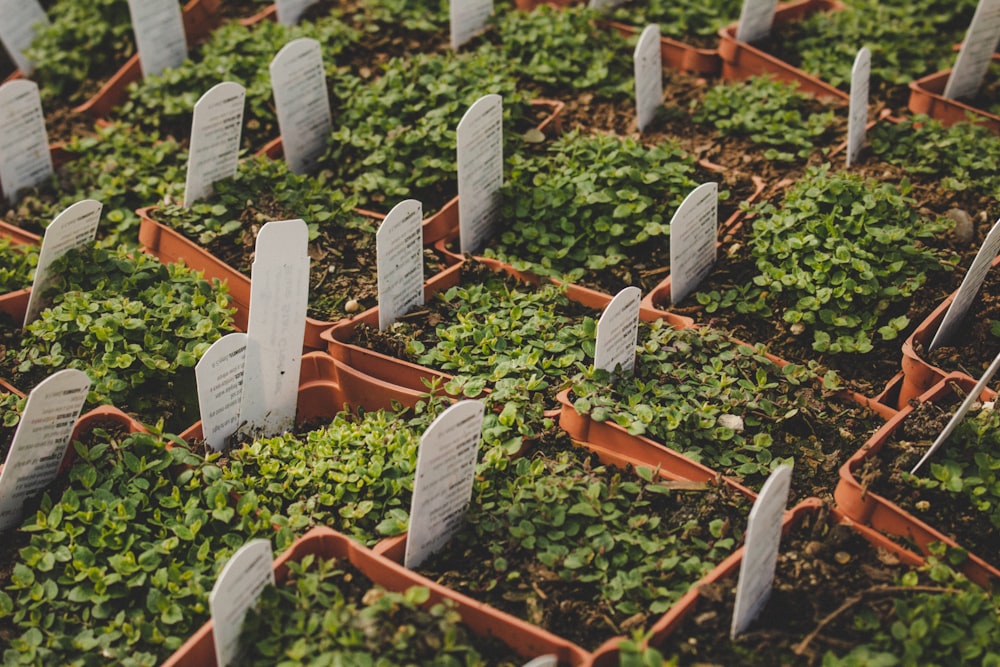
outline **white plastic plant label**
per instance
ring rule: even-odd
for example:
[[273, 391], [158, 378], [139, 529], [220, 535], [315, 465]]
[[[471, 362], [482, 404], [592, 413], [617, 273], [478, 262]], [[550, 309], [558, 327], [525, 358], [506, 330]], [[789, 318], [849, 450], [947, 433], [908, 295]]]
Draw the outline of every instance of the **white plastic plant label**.
[[180, 4], [174, 0], [128, 0], [128, 4], [142, 72], [144, 77], [160, 74], [163, 70], [181, 65], [186, 60], [188, 49]]
[[789, 492], [793, 467], [785, 465], [775, 469], [764, 484], [750, 512], [745, 537], [744, 553], [738, 579], [730, 636], [735, 637], [746, 630], [766, 604], [771, 592], [780, 544], [782, 523]]
[[20, 521], [24, 501], [45, 489], [57, 475], [68, 448], [73, 429], [86, 399], [91, 383], [86, 374], [76, 369], [65, 369], [52, 375], [37, 385], [29, 396], [0, 474], [0, 532], [16, 527]]
[[328, 136], [332, 130], [332, 118], [321, 48], [318, 41], [308, 38], [300, 38], [289, 43], [281, 49], [271, 62], [269, 68], [285, 159], [292, 171], [299, 174], [309, 173], [315, 168], [325, 149]]
[[244, 383], [240, 412], [241, 428], [247, 429], [254, 435], [270, 436], [282, 433], [294, 426], [302, 350], [305, 331], [309, 284], [308, 229], [302, 219], [266, 223], [261, 229], [257, 238], [251, 276], [251, 290]]
[[698, 287], [711, 270], [717, 258], [718, 234], [718, 184], [710, 182], [699, 186], [688, 195], [673, 216], [670, 225], [670, 250], [671, 302], [677, 304]]
[[317, 2], [317, 0], [275, 0], [277, 19], [278, 23], [289, 26], [294, 25], [299, 21], [302, 15], [309, 7]]
[[55, 278], [50, 271], [52, 263], [72, 249], [84, 247], [95, 240], [103, 206], [99, 201], [88, 199], [76, 203], [61, 212], [46, 228], [42, 241], [24, 322], [24, 327], [36, 319], [44, 306], [42, 295]]
[[0, 23], [0, 41], [13, 62], [24, 75], [30, 75], [34, 66], [24, 52], [30, 46], [39, 27], [47, 27], [50, 23], [48, 18], [42, 6], [38, 0], [0, 0], [0, 15], [3, 19]]
[[207, 445], [215, 451], [223, 451], [228, 443], [228, 439], [236, 432], [240, 422], [240, 408], [243, 390], [247, 344], [247, 333], [234, 332], [219, 339], [206, 351], [195, 367], [196, 380], [203, 435]]
[[419, 446], [410, 513], [410, 522], [404, 560], [405, 567], [414, 568], [449, 541], [462, 525], [471, 498], [485, 409], [484, 403], [477, 400], [465, 400], [453, 405], [435, 419], [422, 436]]
[[0, 86], [0, 189], [10, 203], [15, 202], [20, 189], [37, 185], [53, 174], [53, 165], [50, 154], [44, 116], [37, 84], [24, 79], [10, 81]]
[[605, 309], [598, 322], [596, 335], [594, 367], [614, 373], [619, 370], [628, 374], [633, 370], [635, 362], [641, 295], [639, 287], [631, 286], [623, 289], [615, 296]]
[[236, 175], [240, 147], [245, 101], [245, 89], [239, 83], [225, 82], [216, 85], [203, 95], [195, 105], [194, 110], [183, 205], [190, 206], [197, 200], [210, 195], [214, 182]]
[[554, 655], [542, 655], [524, 664], [523, 667], [558, 667], [558, 656]]
[[871, 66], [871, 51], [866, 47], [862, 47], [858, 52], [852, 68], [849, 104], [848, 134], [846, 161], [848, 167], [855, 165], [866, 140]]
[[736, 34], [736, 39], [741, 42], [753, 42], [767, 36], [770, 32], [773, 24], [777, 0], [744, 0], [741, 11]]
[[490, 17], [493, 12], [493, 0], [450, 0], [449, 8], [450, 28], [450, 44], [452, 49], [456, 50], [478, 33], [486, 28]]
[[980, 0], [951, 73], [945, 86], [943, 97], [950, 99], [957, 99], [974, 96], [981, 86], [989, 67], [993, 55], [1000, 41], [1000, 0]]
[[589, 0], [588, 4], [588, 8], [598, 10], [610, 9], [619, 6], [625, 2], [625, 0]]
[[209, 602], [216, 659], [218, 667], [231, 667], [239, 664], [243, 653], [239, 638], [244, 620], [248, 611], [255, 606], [263, 590], [269, 585], [274, 585], [273, 558], [270, 540], [256, 539], [245, 544], [232, 556], [223, 568], [209, 596]]
[[1000, 252], [1000, 219], [998, 219], [988, 234], [948, 308], [942, 321], [927, 350], [932, 351], [941, 345], [947, 344], [953, 337], [957, 331], [980, 289], [991, 267], [993, 261]]
[[462, 254], [476, 252], [492, 235], [500, 213], [501, 198], [500, 193], [503, 183], [503, 151], [502, 98], [494, 93], [479, 99], [468, 109], [457, 127], [457, 163], [458, 177], [460, 246]]
[[419, 201], [410, 199], [399, 203], [391, 210], [381, 224], [376, 234], [378, 302], [379, 310], [379, 327], [383, 332], [399, 317], [412, 308], [424, 304], [423, 275], [423, 252], [422, 207]]
[[654, 120], [657, 110], [661, 107], [663, 99], [663, 74], [659, 24], [650, 24], [644, 29], [640, 36], [633, 53], [637, 123], [640, 131], [645, 131]]
[[1000, 354], [998, 354], [974, 387], [972, 391], [968, 393], [956, 412], [938, 437], [924, 455], [911, 470], [911, 474], [915, 474], [945, 442], [972, 407], [979, 399], [982, 392], [1000, 368]]

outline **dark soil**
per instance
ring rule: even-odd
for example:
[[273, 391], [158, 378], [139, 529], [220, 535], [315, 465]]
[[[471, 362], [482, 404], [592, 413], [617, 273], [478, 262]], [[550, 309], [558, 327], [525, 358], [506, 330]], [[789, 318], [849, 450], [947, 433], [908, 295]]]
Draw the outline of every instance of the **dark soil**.
[[[957, 328], [953, 339], [931, 352], [927, 352], [923, 343], [914, 340], [914, 352], [930, 364], [947, 372], [958, 371], [979, 379], [1000, 351], [1000, 335], [993, 333], [992, 329], [995, 323], [1000, 321], [1000, 273], [993, 269], [988, 274], [974, 301], [970, 306], [961, 326]], [[937, 328], [930, 330], [930, 337], [925, 342], [929, 345]]]
[[[647, 611], [628, 617], [616, 611], [611, 603], [602, 600], [599, 586], [580, 577], [567, 581], [536, 559], [532, 552], [519, 546], [514, 538], [505, 543], [499, 534], [491, 543], [491, 549], [484, 548], [470, 529], [463, 529], [450, 544], [416, 569], [422, 574], [440, 583], [567, 639], [591, 651], [608, 639], [655, 621], [658, 616]], [[682, 526], [692, 520], [703, 526], [720, 517], [734, 530], [743, 530], [750, 501], [725, 485], [696, 491], [677, 491], [667, 496], [656, 495], [657, 514], [663, 518], [662, 526]], [[518, 578], [498, 577], [497, 557], [506, 560], [505, 571], [521, 573]], [[631, 469], [622, 471], [609, 466], [609, 474], [620, 472], [622, 480], [640, 481]], [[504, 519], [482, 510], [497, 522]], [[547, 443], [544, 452], [553, 451]]]
[[[830, 525], [823, 512], [808, 517], [782, 541], [771, 598], [754, 623], [735, 640], [728, 639], [735, 596], [736, 575], [699, 588], [702, 596], [694, 612], [658, 647], [667, 658], [677, 656], [680, 665], [820, 665], [825, 651], [843, 654], [865, 639], [865, 635], [854, 628], [854, 618], [861, 613], [874, 613], [884, 628], [891, 622], [893, 601], [904, 592], [893, 584], [909, 568], [901, 564], [896, 556], [880, 547], [875, 547], [846, 526]], [[858, 598], [851, 606], [833, 616], [839, 608], [852, 600]]]
[[[886, 498], [955, 541], [961, 546], [1000, 566], [997, 556], [1000, 552], [1000, 532], [991, 526], [988, 513], [976, 508], [964, 493], [951, 493], [935, 489], [917, 489], [902, 480], [902, 475], [910, 471], [940, 434], [952, 417], [965, 393], [957, 389], [960, 398], [918, 404], [909, 416], [901, 422], [877, 455], [868, 457], [854, 474], [864, 489]], [[950, 458], [971, 462], [975, 452], [968, 448], [960, 452], [952, 448], [949, 452]], [[919, 477], [930, 477], [930, 461], [917, 472]], [[948, 448], [947, 441], [941, 448]]]

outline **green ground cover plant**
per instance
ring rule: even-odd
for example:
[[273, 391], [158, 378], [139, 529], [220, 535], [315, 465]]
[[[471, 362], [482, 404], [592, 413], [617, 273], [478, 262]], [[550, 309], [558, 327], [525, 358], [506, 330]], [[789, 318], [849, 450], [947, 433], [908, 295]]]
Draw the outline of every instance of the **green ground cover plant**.
[[108, 126], [95, 128], [95, 135], [75, 137], [65, 145], [69, 158], [47, 181], [35, 188], [24, 190], [15, 205], [0, 204], [6, 222], [40, 234], [62, 210], [83, 199], [94, 199], [102, 203], [102, 225], [98, 233], [107, 246], [137, 242], [139, 219], [136, 209], [153, 203], [168, 195], [178, 198], [182, 196], [186, 172], [187, 152], [173, 139], [164, 139], [156, 132], [147, 134], [135, 128], [116, 123]]
[[683, 0], [672, 2], [668, 0], [651, 0], [645, 3], [632, 0], [614, 7], [609, 13], [609, 17], [617, 21], [641, 28], [652, 23], [660, 25], [661, 35], [674, 38], [687, 43], [694, 38], [710, 40], [713, 49], [717, 41], [718, 30], [738, 20], [742, 4], [739, 0], [712, 0], [705, 2], [698, 2], [694, 0]]
[[342, 81], [344, 104], [335, 111], [334, 131], [320, 163], [323, 175], [332, 184], [362, 198], [361, 206], [385, 214], [402, 199], [413, 198], [422, 202], [425, 215], [437, 210], [457, 194], [456, 127], [472, 103], [487, 94], [499, 94], [503, 100], [504, 156], [515, 154], [523, 142], [521, 135], [533, 126], [526, 94], [519, 91], [517, 80], [501, 56], [491, 49], [471, 53], [418, 54], [409, 58], [394, 58], [382, 66], [378, 78], [369, 83], [356, 79]]
[[6, 458], [22, 413], [26, 399], [13, 393], [0, 388], [0, 463], [2, 463]]
[[947, 127], [939, 121], [923, 115], [915, 115], [896, 123], [880, 122], [868, 133], [872, 153], [883, 160], [906, 170], [914, 179], [926, 180], [958, 201], [969, 201], [968, 212], [974, 216], [984, 213], [986, 221], [991, 223], [1000, 217], [1000, 175], [1000, 136], [985, 127], [969, 122], [959, 122]]
[[[570, 132], [537, 151], [508, 157], [509, 176], [504, 186], [498, 236], [483, 251], [484, 256], [496, 258], [521, 270], [587, 284], [601, 284], [611, 293], [644, 280], [631, 265], [641, 259], [655, 267], [669, 265], [670, 219], [685, 197], [705, 180], [711, 180], [676, 143], [668, 142], [648, 147], [631, 137]], [[727, 191], [720, 190], [720, 199], [727, 199]]]
[[234, 329], [226, 286], [206, 280], [182, 264], [164, 265], [151, 256], [121, 247], [111, 250], [94, 247], [69, 252], [53, 264], [54, 283], [46, 293], [47, 307], [25, 328], [20, 348], [7, 353], [18, 369], [14, 384], [24, 380], [32, 386], [57, 370], [74, 367], [87, 373], [93, 383], [88, 396], [88, 405], [111, 404], [138, 413], [146, 423], [164, 419], [169, 429], [183, 429], [196, 421], [198, 412], [193, 366], [215, 340]]
[[317, 558], [310, 553], [299, 562], [289, 562], [289, 578], [284, 585], [263, 589], [259, 606], [249, 612], [243, 626], [242, 641], [249, 647], [246, 665], [284, 665], [306, 660], [326, 664], [419, 665], [516, 666], [524, 661], [511, 655], [504, 661], [496, 654], [513, 653], [497, 641], [489, 642], [471, 633], [461, 622], [461, 617], [452, 604], [438, 603], [427, 608], [423, 606], [429, 596], [428, 588], [413, 586], [402, 592], [393, 592], [375, 584], [345, 561]]
[[273, 21], [264, 21], [249, 27], [233, 21], [223, 24], [181, 65], [130, 85], [128, 99], [115, 115], [122, 120], [150, 132], [158, 131], [186, 144], [190, 133], [194, 103], [215, 84], [231, 80], [247, 88], [243, 133], [243, 146], [250, 150], [260, 149], [263, 144], [279, 135], [268, 67], [272, 59], [285, 44], [302, 37], [314, 38], [321, 43], [325, 67], [333, 87], [334, 108], [340, 96], [336, 90], [340, 76], [337, 65], [343, 50], [361, 40], [361, 33], [344, 22], [338, 12], [312, 22], [307, 21], [295, 26], [286, 26]]
[[881, 422], [868, 412], [834, 397], [840, 381], [831, 372], [822, 377], [805, 365], [791, 364], [780, 366], [766, 356], [762, 348], [736, 342], [713, 328], [677, 329], [659, 321], [641, 325], [635, 373], [612, 376], [608, 371], [589, 369], [573, 378], [570, 398], [575, 409], [597, 421], [611, 421], [632, 434], [646, 436], [752, 488], [759, 488], [774, 468], [782, 464], [794, 464], [793, 497], [828, 494], [836, 482], [838, 465], [863, 442], [861, 434], [873, 432]]
[[609, 637], [622, 632], [622, 626], [641, 626], [671, 606], [697, 579], [739, 545], [750, 500], [724, 487], [707, 486], [688, 491], [673, 488], [649, 468], [619, 469], [601, 464], [593, 455], [572, 445], [566, 437], [556, 436], [503, 466], [479, 472], [465, 526], [446, 546], [418, 568], [419, 572], [591, 649]]
[[955, 55], [951, 47], [963, 39], [977, 4], [976, 0], [930, 0], [920, 3], [919, 8], [903, 0], [848, 0], [846, 10], [812, 14], [801, 21], [777, 26], [768, 40], [769, 50], [783, 59], [828, 83], [846, 90], [850, 82], [850, 73], [858, 50], [865, 45], [872, 51], [872, 91], [883, 100], [894, 86], [901, 92], [895, 102], [905, 104], [906, 85], [917, 78], [952, 67]]
[[797, 84], [779, 81], [768, 76], [760, 76], [741, 82], [723, 82], [709, 89], [699, 103], [693, 104], [691, 117], [696, 123], [713, 126], [724, 136], [746, 137], [763, 149], [762, 154], [766, 160], [789, 162], [807, 159], [820, 147], [828, 147], [834, 140], [834, 112], [818, 103], [815, 97], [799, 91]]
[[926, 245], [951, 227], [949, 220], [924, 218], [908, 195], [909, 185], [906, 181], [898, 185], [871, 180], [850, 172], [834, 172], [824, 165], [807, 169], [803, 178], [787, 189], [780, 203], [766, 202], [758, 206], [747, 241], [756, 271], [746, 282], [723, 292], [701, 291], [693, 296], [710, 313], [726, 308], [765, 319], [780, 317], [794, 335], [810, 335], [814, 351], [830, 354], [870, 352], [875, 335], [884, 340], [896, 339], [910, 324], [905, 305], [932, 275], [948, 272], [957, 259]]
[[0, 235], [0, 294], [23, 289], [30, 286], [38, 259], [39, 245], [14, 243], [9, 237]]
[[17, 533], [26, 540], [0, 593], [0, 630], [5, 638], [4, 665], [41, 664], [90, 665], [113, 663], [135, 667], [159, 664], [208, 619], [208, 595], [226, 559], [253, 536], [274, 539], [280, 551], [292, 541], [290, 535], [229, 502], [237, 486], [223, 478], [216, 459], [204, 459], [151, 433], [124, 436], [97, 428], [87, 443], [75, 442], [76, 460], [70, 469], [27, 515]]
[[416, 411], [339, 412], [327, 423], [309, 430], [267, 438], [256, 438], [231, 450], [223, 477], [244, 485], [241, 504], [252, 507], [264, 517], [279, 515], [286, 517], [288, 527], [300, 533], [318, 525], [328, 526], [370, 546], [382, 538], [405, 531], [408, 521], [419, 438], [444, 406], [440, 401], [433, 400], [428, 403], [420, 403]]

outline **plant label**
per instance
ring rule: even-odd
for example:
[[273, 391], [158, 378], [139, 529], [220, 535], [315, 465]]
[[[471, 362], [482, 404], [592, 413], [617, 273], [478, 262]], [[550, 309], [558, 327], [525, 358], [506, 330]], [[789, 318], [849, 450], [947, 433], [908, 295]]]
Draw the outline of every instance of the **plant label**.
[[214, 183], [221, 179], [234, 176], [237, 171], [245, 101], [245, 89], [239, 84], [232, 82], [223, 82], [213, 87], [200, 98], [194, 108], [188, 164], [183, 205], [188, 206], [210, 194]]
[[230, 437], [237, 431], [240, 421], [240, 407], [243, 393], [247, 343], [247, 333], [235, 332], [220, 338], [204, 354], [195, 367], [196, 380], [203, 435], [207, 445], [215, 451], [224, 450]]
[[453, 51], [457, 49], [487, 27], [489, 18], [493, 12], [493, 0], [450, 0], [449, 7], [450, 29], [450, 44]]
[[291, 42], [281, 49], [271, 62], [269, 68], [285, 159], [292, 171], [299, 174], [306, 174], [314, 169], [325, 149], [328, 136], [332, 130], [332, 118], [320, 42], [309, 38], [301, 38]]
[[415, 306], [424, 304], [423, 277], [423, 252], [422, 207], [419, 201], [410, 199], [399, 203], [388, 214], [378, 229], [376, 236], [379, 327], [383, 332], [399, 317]]
[[419, 445], [410, 514], [410, 523], [404, 559], [405, 568], [418, 567], [425, 559], [448, 542], [464, 521], [465, 513], [471, 499], [477, 458], [486, 406], [479, 400], [465, 400], [451, 406], [430, 425], [423, 435]]
[[736, 37], [738, 41], [750, 43], [765, 37], [770, 33], [773, 24], [777, 0], [744, 0], [737, 28]]
[[227, 667], [240, 664], [242, 653], [239, 641], [241, 630], [246, 614], [256, 603], [262, 591], [269, 585], [274, 585], [273, 558], [270, 541], [265, 539], [255, 539], [242, 546], [225, 564], [209, 596], [209, 602], [216, 659], [218, 667]]
[[0, 15], [4, 16], [0, 24], [0, 41], [13, 62], [24, 75], [30, 75], [33, 69], [33, 65], [24, 52], [32, 44], [37, 28], [48, 26], [50, 22], [42, 6], [38, 0], [0, 0]]
[[671, 219], [670, 249], [671, 301], [675, 305], [697, 288], [710, 271], [717, 258], [718, 236], [718, 184], [709, 182], [699, 186], [686, 197]]
[[57, 475], [68, 448], [74, 427], [87, 396], [91, 383], [86, 374], [77, 369], [64, 369], [52, 375], [37, 385], [29, 395], [5, 462], [0, 471], [0, 533], [15, 527], [20, 523], [24, 501], [47, 487]]
[[289, 26], [294, 25], [299, 21], [302, 15], [309, 7], [317, 2], [317, 0], [275, 0], [277, 19], [278, 23]]
[[866, 139], [868, 112], [871, 65], [871, 51], [866, 47], [862, 47], [858, 52], [852, 68], [849, 106], [848, 133], [846, 160], [848, 168], [856, 163]]
[[491, 94], [479, 99], [468, 109], [457, 127], [457, 162], [458, 176], [460, 247], [462, 253], [471, 253], [478, 250], [492, 234], [499, 218], [503, 180], [503, 149], [502, 100], [499, 95]]
[[766, 604], [771, 592], [780, 544], [783, 517], [790, 487], [792, 467], [784, 464], [773, 471], [762, 488], [749, 514], [742, 562], [739, 573], [730, 637], [735, 637], [746, 630]]
[[596, 337], [594, 368], [604, 369], [612, 373], [620, 371], [631, 373], [635, 363], [641, 295], [640, 288], [632, 286], [623, 289], [611, 300], [598, 321]]
[[1000, 219], [999, 218], [988, 234], [948, 308], [940, 325], [928, 348], [929, 352], [946, 343], [952, 339], [976, 297], [994, 260], [1000, 252]]
[[943, 97], [950, 99], [957, 99], [971, 97], [977, 93], [986, 75], [993, 55], [1000, 41], [1000, 0], [980, 0], [954, 66], [945, 86]]
[[174, 0], [128, 0], [128, 4], [142, 72], [144, 77], [160, 74], [163, 70], [181, 65], [187, 57], [188, 49], [180, 4]]
[[954, 415], [944, 429], [924, 455], [912, 469], [910, 474], [915, 474], [932, 455], [940, 448], [977, 401], [985, 387], [992, 379], [1000, 367], [1000, 354], [998, 354], [973, 389], [965, 398]]
[[0, 189], [11, 203], [15, 202], [20, 189], [37, 185], [47, 179], [54, 171], [48, 144], [48, 139], [38, 86], [34, 82], [22, 79], [10, 81], [0, 86]]
[[240, 413], [241, 427], [268, 436], [280, 434], [294, 425], [309, 289], [308, 229], [303, 219], [265, 223], [258, 235], [251, 275], [251, 289], [244, 382]]
[[625, 0], [589, 0], [588, 4], [588, 8], [597, 10], [601, 10], [613, 8], [619, 6], [625, 2]]
[[103, 205], [95, 200], [87, 199], [76, 203], [61, 212], [47, 227], [43, 236], [31, 291], [24, 321], [24, 327], [36, 319], [44, 306], [42, 295], [55, 279], [50, 269], [53, 262], [73, 249], [84, 247], [95, 240]]
[[558, 667], [558, 657], [555, 655], [543, 655], [545, 656], [540, 656], [524, 664], [523, 667]]
[[637, 121], [639, 130], [644, 132], [654, 120], [657, 110], [661, 107], [663, 100], [663, 81], [662, 54], [660, 44], [660, 28], [656, 23], [647, 26], [641, 34], [633, 53]]

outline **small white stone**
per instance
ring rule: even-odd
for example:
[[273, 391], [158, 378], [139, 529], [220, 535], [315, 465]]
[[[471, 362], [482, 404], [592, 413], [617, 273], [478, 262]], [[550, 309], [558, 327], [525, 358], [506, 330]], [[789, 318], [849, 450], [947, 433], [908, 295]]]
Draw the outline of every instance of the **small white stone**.
[[744, 422], [741, 416], [727, 413], [720, 415], [717, 421], [719, 426], [732, 429], [733, 431], [740, 432], [744, 431]]
[[946, 211], [946, 217], [955, 222], [955, 237], [962, 243], [970, 243], [974, 241], [975, 237], [975, 226], [972, 217], [963, 209], [954, 208]]
[[354, 299], [350, 299], [345, 303], [344, 308], [347, 313], [354, 313], [361, 309], [360, 303]]

